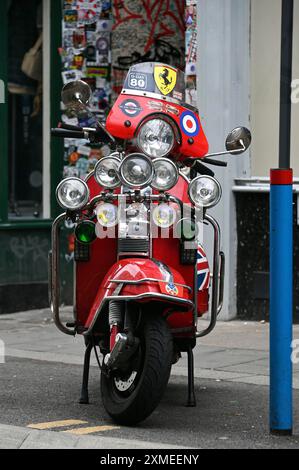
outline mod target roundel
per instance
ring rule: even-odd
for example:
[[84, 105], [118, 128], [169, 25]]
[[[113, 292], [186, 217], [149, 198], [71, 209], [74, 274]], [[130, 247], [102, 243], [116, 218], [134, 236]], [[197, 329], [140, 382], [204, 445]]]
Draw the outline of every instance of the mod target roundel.
[[136, 100], [131, 99], [127, 99], [119, 106], [123, 113], [130, 117], [135, 117], [139, 115], [142, 110], [141, 106], [139, 104]]
[[200, 131], [200, 125], [198, 117], [193, 113], [190, 111], [185, 111], [181, 116], [180, 122], [181, 126], [181, 128], [186, 135], [190, 137], [194, 137], [198, 135]]

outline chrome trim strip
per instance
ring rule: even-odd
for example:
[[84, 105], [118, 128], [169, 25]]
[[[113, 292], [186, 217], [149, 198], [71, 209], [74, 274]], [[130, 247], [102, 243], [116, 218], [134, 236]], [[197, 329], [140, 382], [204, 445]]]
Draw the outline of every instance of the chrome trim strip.
[[141, 294], [130, 296], [108, 296], [104, 299], [111, 300], [132, 300], [139, 299], [154, 298], [152, 297], [158, 298], [164, 300], [169, 300], [173, 302], [176, 302], [188, 305], [193, 308], [194, 305], [192, 301], [190, 300], [183, 299], [179, 297], [172, 296], [164, 294], [154, 293], [143, 293], [145, 294]]
[[191, 181], [191, 179], [181, 171], [179, 171], [179, 174], [188, 184], [189, 185]]
[[119, 260], [120, 259], [123, 257], [128, 257], [126, 256], [134, 257], [138, 257], [142, 258], [151, 256], [150, 255], [149, 252], [126, 252], [122, 251], [118, 253]]
[[209, 326], [205, 329], [201, 331], [196, 333], [196, 339], [207, 335], [214, 329], [217, 322], [218, 313], [220, 312], [219, 307], [221, 306], [221, 302], [219, 302], [219, 283], [221, 291], [224, 279], [220, 280], [220, 228], [218, 222], [211, 216], [205, 213], [205, 220], [213, 227], [214, 233], [214, 244], [213, 267], [212, 290], [212, 296], [211, 317]]
[[194, 310], [193, 314], [194, 320], [194, 324], [197, 331], [198, 317], [198, 290], [197, 271], [197, 259], [196, 262], [194, 266]]
[[217, 314], [218, 316], [221, 311], [223, 306], [224, 294], [224, 288], [225, 268], [225, 256], [223, 252], [220, 252], [220, 264], [221, 262], [220, 271], [220, 277], [219, 296], [219, 302]]
[[184, 102], [168, 96], [160, 95], [158, 93], [148, 92], [135, 91], [130, 89], [123, 89], [121, 93], [121, 95], [130, 95], [135, 96], [146, 97], [156, 99], [167, 102], [171, 103], [176, 104], [192, 111], [198, 114], [199, 112], [197, 108]]
[[[134, 281], [132, 280], [119, 280], [113, 279], [107, 282], [109, 283], [111, 282], [116, 283], [133, 284], [137, 284], [145, 282], [159, 282], [168, 283], [168, 281], [164, 280], [157, 279], [153, 278], [145, 278]], [[177, 286], [183, 287], [187, 289], [188, 291], [192, 292], [192, 288], [186, 285], [174, 282], [176, 283], [173, 283]]]
[[59, 244], [60, 236], [59, 231], [60, 225], [66, 218], [66, 213], [63, 213], [54, 220], [52, 227], [52, 244], [51, 267], [51, 300], [50, 304], [54, 322], [58, 329], [65, 334], [75, 336], [76, 332], [75, 330], [72, 330], [63, 325], [60, 319], [60, 310], [59, 312], [60, 304], [60, 249]]
[[93, 170], [86, 176], [84, 181], [87, 182], [88, 182], [89, 179], [93, 176], [94, 176], [94, 170]]

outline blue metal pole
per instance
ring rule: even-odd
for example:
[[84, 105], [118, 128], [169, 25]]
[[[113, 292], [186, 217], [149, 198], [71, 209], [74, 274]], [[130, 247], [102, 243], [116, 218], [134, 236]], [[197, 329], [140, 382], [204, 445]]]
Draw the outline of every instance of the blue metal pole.
[[292, 185], [293, 179], [293, 170], [271, 170], [270, 211], [270, 429], [270, 433], [292, 435], [293, 420], [292, 415], [292, 369], [291, 354], [293, 301], [293, 189]]

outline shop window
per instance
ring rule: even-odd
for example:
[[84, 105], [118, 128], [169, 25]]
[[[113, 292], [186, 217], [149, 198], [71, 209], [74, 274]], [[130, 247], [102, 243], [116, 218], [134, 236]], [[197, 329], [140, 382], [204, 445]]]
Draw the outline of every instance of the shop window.
[[42, 0], [11, 0], [7, 2], [8, 70], [8, 182], [8, 211], [10, 219], [32, 218], [40, 218], [43, 214], [42, 202], [43, 198], [43, 129], [42, 92], [43, 88], [42, 77], [42, 58], [43, 4]]

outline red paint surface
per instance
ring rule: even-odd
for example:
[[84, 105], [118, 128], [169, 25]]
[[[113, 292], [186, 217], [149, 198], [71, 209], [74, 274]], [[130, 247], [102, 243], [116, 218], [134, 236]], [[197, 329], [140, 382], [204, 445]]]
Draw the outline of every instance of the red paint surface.
[[[194, 113], [199, 120], [200, 130], [197, 136], [192, 137], [193, 141], [191, 146], [189, 142], [190, 137], [181, 127], [180, 118], [183, 112], [188, 110], [184, 106], [171, 103], [171, 106], [176, 109], [177, 115], [167, 111], [167, 101], [160, 100], [146, 97], [129, 95], [130, 94], [121, 94], [114, 105], [107, 119], [106, 126], [108, 131], [115, 137], [127, 140], [131, 140], [136, 136], [136, 132], [142, 121], [149, 116], [157, 114], [164, 115], [173, 120], [179, 131], [181, 136], [181, 144], [174, 150], [174, 154], [179, 154], [183, 157], [203, 157], [208, 153], [209, 147], [208, 142], [200, 122], [200, 118], [198, 114]], [[120, 107], [128, 98], [138, 102], [141, 109], [140, 113], [136, 116], [128, 116]], [[149, 102], [154, 102], [163, 106], [163, 112], [155, 111], [149, 107]], [[129, 128], [124, 123], [129, 120], [131, 124]]]
[[[90, 262], [77, 262], [76, 267], [77, 286], [76, 291], [76, 305], [78, 322], [80, 326], [89, 327], [93, 320], [104, 298], [113, 294], [117, 284], [111, 283], [111, 279], [134, 280], [145, 278], [152, 278], [163, 280], [163, 275], [157, 265], [152, 260], [144, 258], [126, 259], [117, 262], [117, 238], [106, 238], [96, 240], [90, 247], [91, 251]], [[175, 238], [158, 238], [153, 240], [153, 258], [165, 263], [171, 271], [174, 279], [174, 283], [183, 284], [191, 287], [192, 293], [185, 289], [180, 289], [179, 293], [183, 298], [193, 301], [194, 297], [194, 266], [180, 265], [179, 240]], [[167, 310], [172, 309], [168, 314], [167, 320], [171, 329], [193, 327], [193, 311], [182, 312], [176, 307], [177, 303], [175, 295], [173, 301], [167, 306]], [[149, 282], [136, 285], [127, 285], [121, 290], [121, 295], [133, 296], [144, 293], [162, 294], [159, 283]], [[186, 203], [190, 203], [187, 194], [188, 185], [185, 179], [180, 177], [178, 183], [170, 192]], [[204, 314], [208, 309], [208, 289], [197, 293], [198, 305], [198, 316]], [[100, 193], [102, 189], [96, 182], [92, 175], [87, 181], [92, 198]], [[158, 297], [154, 297], [150, 302], [162, 302]]]
[[271, 185], [292, 185], [293, 183], [293, 170], [291, 169], [272, 169], [270, 175], [270, 181]]

